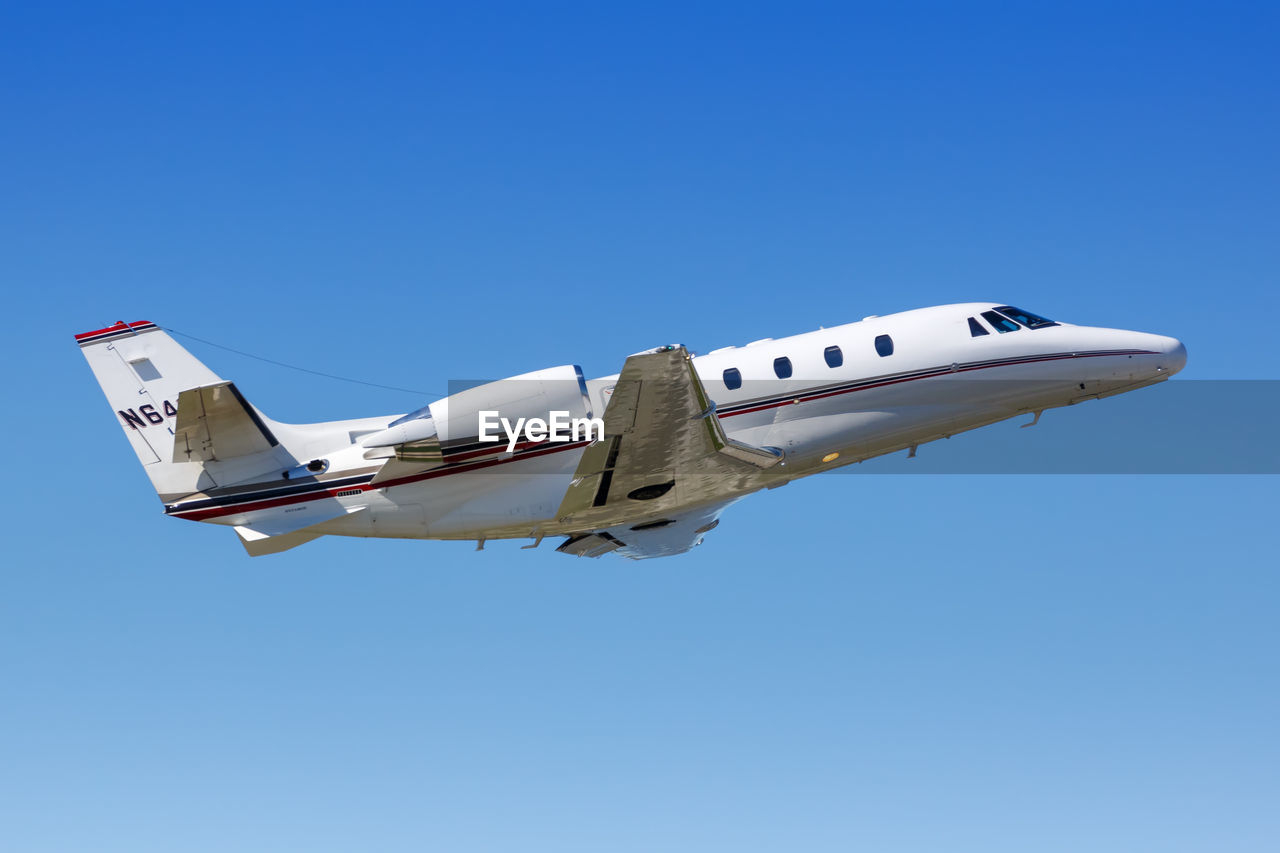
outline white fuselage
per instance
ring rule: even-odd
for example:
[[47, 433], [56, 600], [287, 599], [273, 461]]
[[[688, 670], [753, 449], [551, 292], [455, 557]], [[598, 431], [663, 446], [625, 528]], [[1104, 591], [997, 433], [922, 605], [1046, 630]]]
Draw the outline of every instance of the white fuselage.
[[[1174, 338], [1129, 331], [1059, 324], [1001, 332], [982, 316], [996, 307], [994, 303], [967, 303], [914, 310], [779, 339], [716, 350], [693, 361], [727, 436], [751, 446], [780, 449], [785, 462], [725, 491], [717, 500], [727, 500], [827, 469], [894, 452], [1018, 415], [1141, 387], [1166, 379], [1185, 364], [1185, 348]], [[513, 456], [497, 445], [463, 461], [414, 476], [373, 485], [371, 461], [357, 437], [388, 427], [389, 417], [298, 427], [272, 423], [284, 443], [326, 460], [328, 468], [313, 498], [300, 485], [286, 484], [250, 491], [237, 501], [200, 496], [168, 505], [170, 515], [239, 526], [270, 512], [304, 511], [308, 499], [337, 499], [358, 512], [319, 525], [316, 531], [333, 535], [458, 539], [522, 538], [571, 533], [555, 517], [584, 449], [582, 443], [554, 445]], [[587, 396], [596, 415], [604, 411], [617, 375], [586, 381]], [[876, 341], [889, 336], [893, 352], [881, 355]]]

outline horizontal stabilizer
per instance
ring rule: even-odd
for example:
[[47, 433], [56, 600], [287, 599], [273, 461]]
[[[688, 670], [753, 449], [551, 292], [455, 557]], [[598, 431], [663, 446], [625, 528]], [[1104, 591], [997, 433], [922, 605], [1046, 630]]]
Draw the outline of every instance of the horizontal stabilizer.
[[277, 446], [278, 442], [257, 412], [245, 400], [232, 382], [223, 382], [182, 391], [178, 397], [173, 456], [173, 462], [183, 462], [224, 460], [265, 451]]

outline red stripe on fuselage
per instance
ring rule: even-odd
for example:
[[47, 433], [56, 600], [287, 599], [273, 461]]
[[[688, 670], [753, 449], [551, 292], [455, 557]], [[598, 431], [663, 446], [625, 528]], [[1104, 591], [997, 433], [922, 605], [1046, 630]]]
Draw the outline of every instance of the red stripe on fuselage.
[[339, 492], [348, 492], [356, 489], [367, 492], [424, 481], [453, 474], [475, 471], [503, 464], [525, 460], [588, 445], [589, 441], [579, 441], [527, 452], [517, 457], [481, 461], [419, 473], [371, 485], [367, 483], [358, 485], [352, 484], [305, 494], [185, 512], [178, 508], [169, 515], [190, 520], [202, 521], [246, 512], [250, 512], [337, 497]]
[[1071, 354], [1049, 357], [1037, 356], [958, 368], [954, 371], [948, 368], [931, 369], [918, 375], [893, 378], [824, 393], [798, 392], [794, 397], [718, 414], [721, 419], [810, 401], [829, 398], [851, 393], [924, 379], [986, 369], [1052, 361], [1091, 357], [1103, 357], [1123, 355], [1155, 355], [1154, 351], [1131, 350], [1125, 351]]
[[[368, 484], [348, 485], [305, 494], [192, 511], [172, 510], [169, 515], [199, 521], [283, 506], [336, 497], [338, 492], [358, 489], [363, 492], [415, 483], [459, 473], [463, 473], [585, 446], [592, 442], [581, 441], [524, 453], [515, 457], [472, 462], [425, 472], [383, 482], [374, 487]], [[958, 368], [954, 372], [948, 368], [929, 369], [913, 376], [905, 376], [823, 393], [801, 392], [792, 397], [726, 413], [716, 413], [719, 419], [862, 391], [955, 373], [1077, 358], [1143, 354], [1158, 354], [1152, 351], [1122, 350], [1102, 352], [1066, 354], [1055, 356], [1032, 356]], [[459, 455], [468, 457], [493, 452], [485, 449]], [[532, 447], [534, 443], [523, 443], [519, 448]]]

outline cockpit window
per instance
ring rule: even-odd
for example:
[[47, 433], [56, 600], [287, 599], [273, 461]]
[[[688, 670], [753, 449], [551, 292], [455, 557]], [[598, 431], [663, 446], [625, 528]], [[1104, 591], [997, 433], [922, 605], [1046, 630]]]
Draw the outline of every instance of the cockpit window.
[[1016, 331], [1021, 328], [1017, 323], [1004, 316], [993, 311], [987, 311], [982, 313], [982, 317], [997, 331], [1001, 333]]
[[973, 317], [968, 317], [968, 324], [972, 337], [984, 336], [989, 334], [989, 331]]
[[1000, 306], [996, 310], [1031, 329], [1035, 329], [1060, 325], [1046, 318], [1033, 314], [1011, 306]]

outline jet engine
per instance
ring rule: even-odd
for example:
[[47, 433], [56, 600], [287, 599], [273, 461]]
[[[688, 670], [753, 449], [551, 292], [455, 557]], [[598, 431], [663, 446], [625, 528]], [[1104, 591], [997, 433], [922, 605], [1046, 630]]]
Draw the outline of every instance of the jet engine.
[[[388, 428], [364, 437], [360, 443], [370, 450], [366, 457], [393, 456], [403, 462], [429, 464], [462, 459], [507, 448], [507, 434], [498, 426], [502, 418], [510, 428], [533, 417], [548, 422], [554, 413], [562, 418], [575, 419], [591, 417], [591, 407], [582, 370], [577, 365], [566, 365], [519, 375], [473, 387], [439, 400], [390, 424]], [[488, 436], [497, 436], [497, 441], [480, 442], [482, 418], [488, 423]]]

